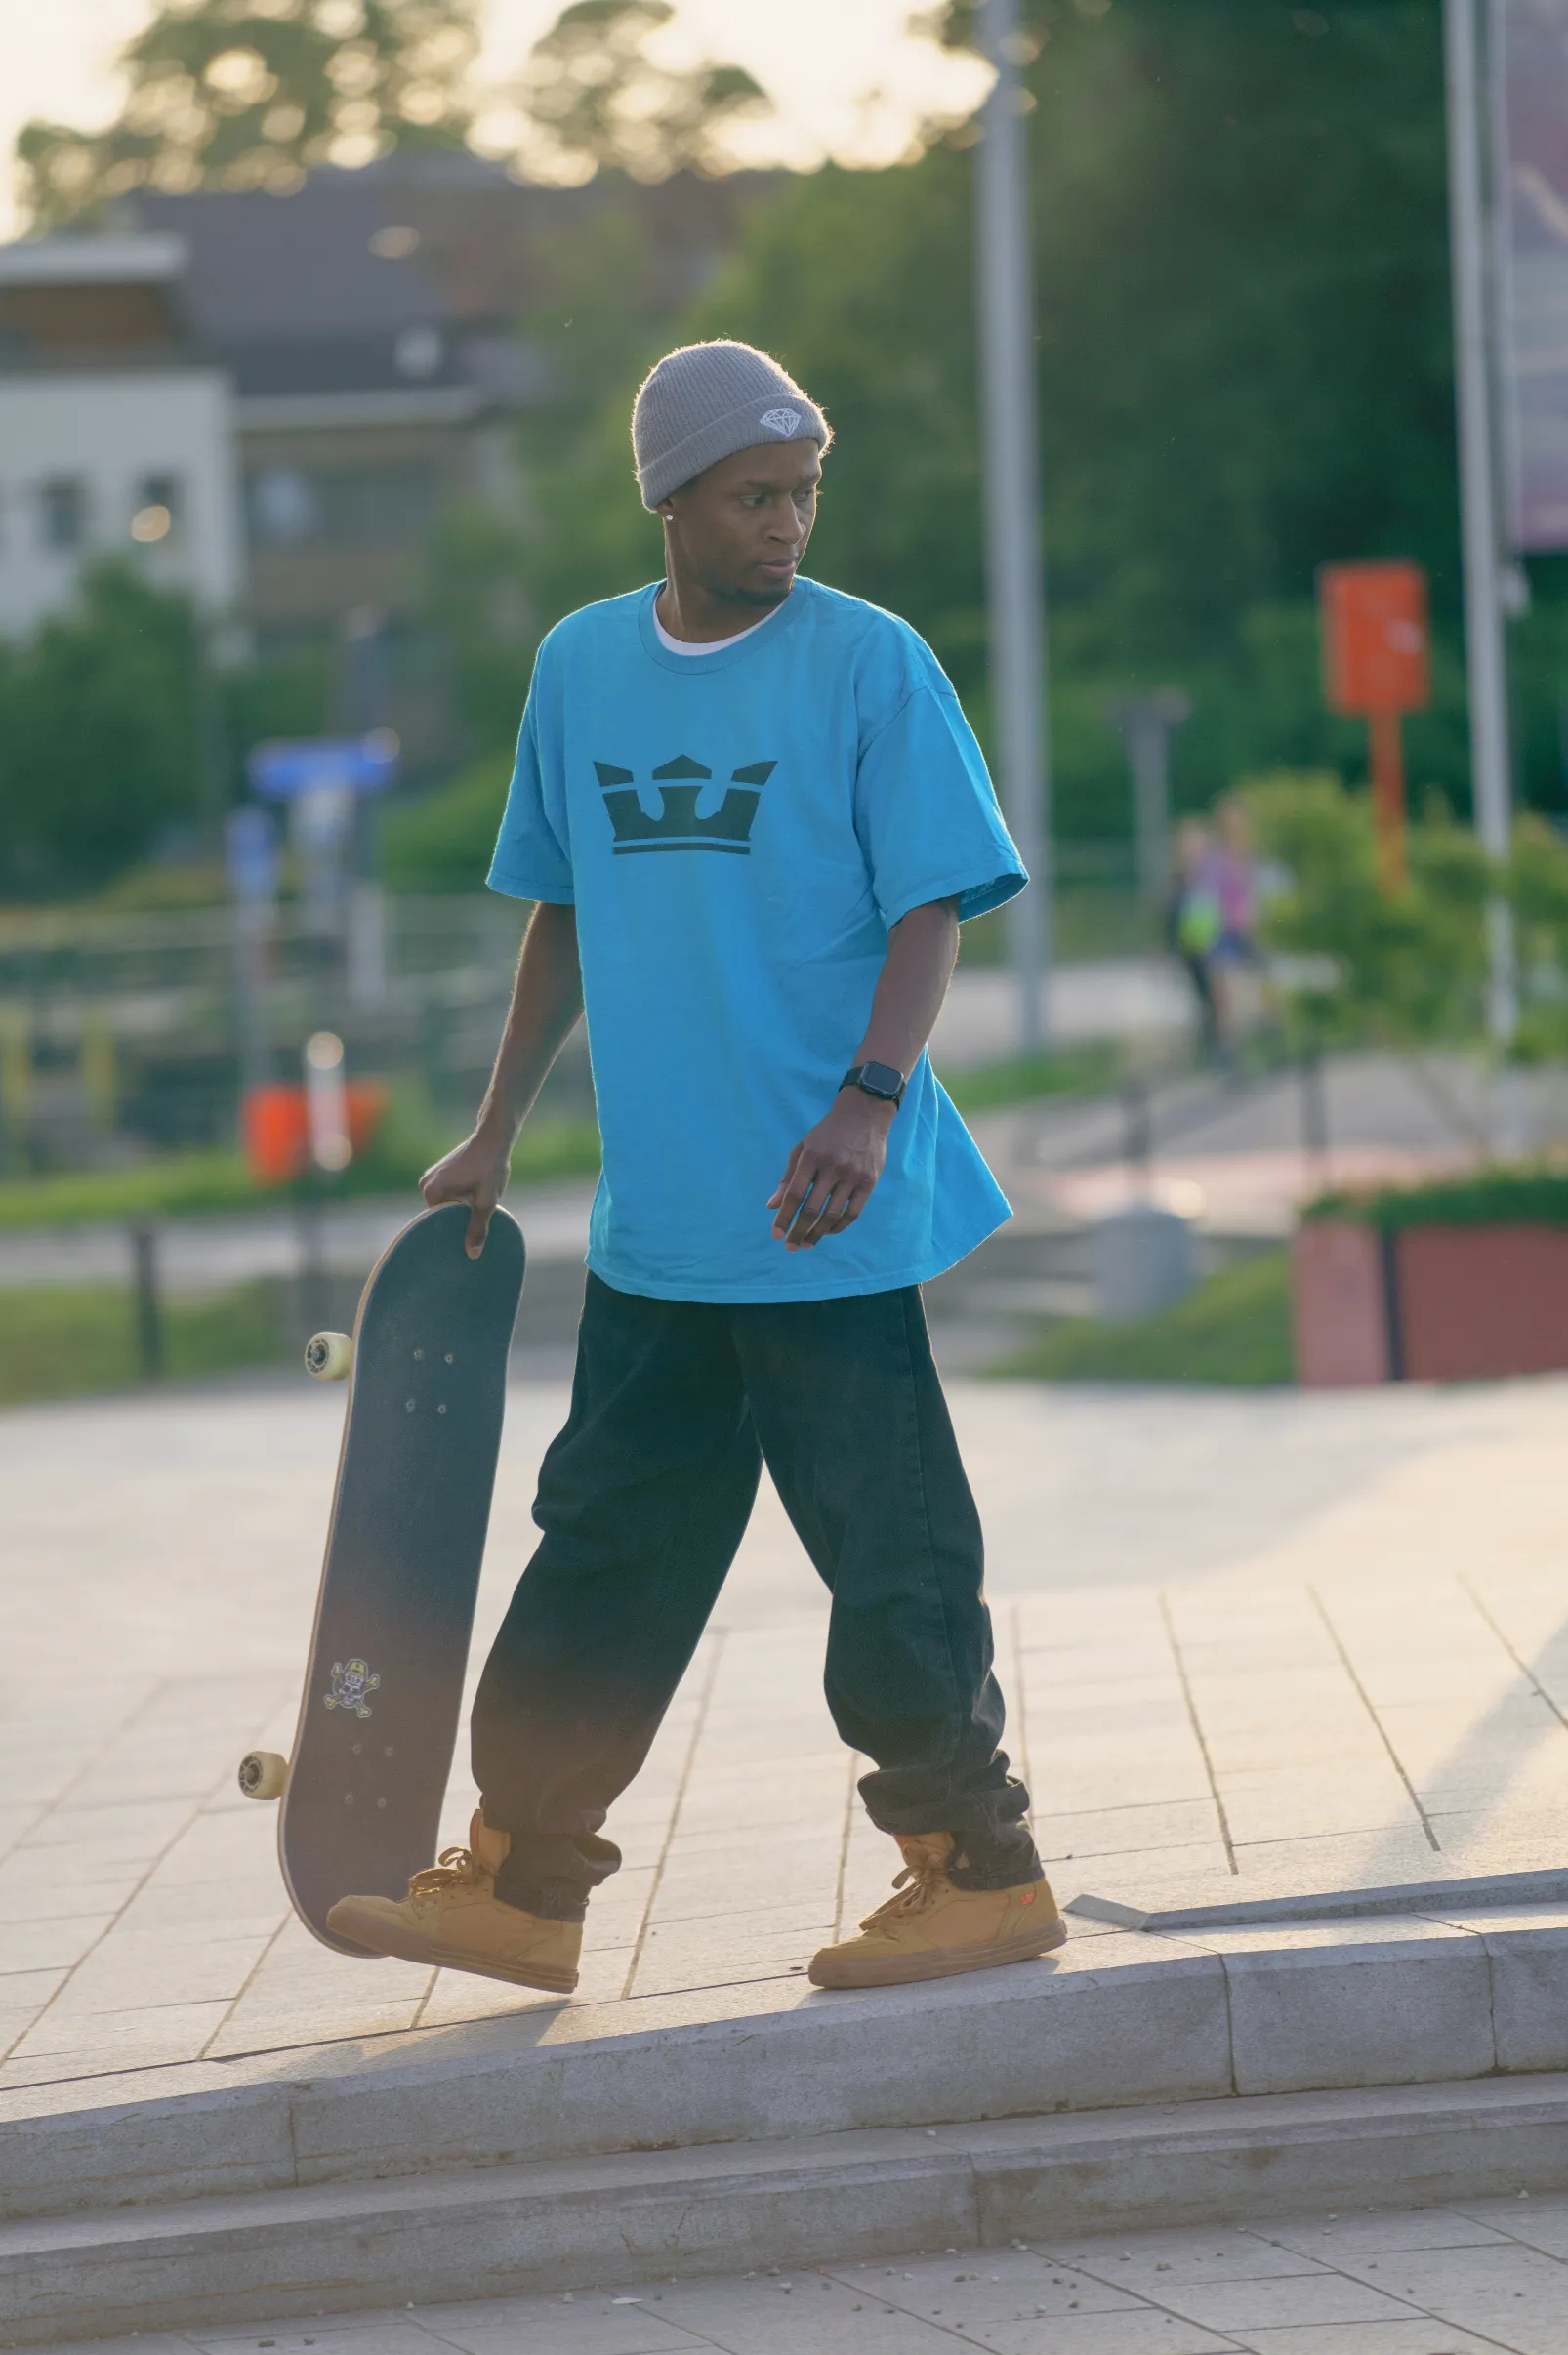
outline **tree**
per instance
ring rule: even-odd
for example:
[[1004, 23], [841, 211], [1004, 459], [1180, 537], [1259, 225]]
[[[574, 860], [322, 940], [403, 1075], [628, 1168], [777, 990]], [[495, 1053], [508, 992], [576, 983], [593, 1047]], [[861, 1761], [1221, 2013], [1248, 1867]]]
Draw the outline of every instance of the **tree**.
[[87, 574], [77, 611], [46, 622], [31, 642], [20, 647], [0, 646], [0, 886], [13, 892], [35, 894], [100, 881], [151, 847], [161, 831], [195, 817], [199, 787], [199, 648], [188, 600], [155, 590], [124, 568], [107, 563]]
[[478, 43], [476, 0], [166, 0], [151, 23], [120, 53], [129, 90], [117, 121], [97, 134], [37, 120], [24, 126], [16, 143], [23, 205], [34, 227], [74, 226], [96, 219], [114, 198], [145, 186], [181, 193], [203, 187], [290, 189], [318, 162], [356, 167], [395, 148], [475, 143], [527, 177], [571, 184], [606, 166], [648, 180], [679, 170], [722, 171], [724, 127], [767, 108], [764, 94], [744, 68], [722, 63], [678, 64], [659, 60], [657, 39], [676, 13], [667, 0], [577, 0], [535, 46], [515, 87], [481, 103], [470, 80]]
[[677, 15], [669, 0], [576, 0], [533, 48], [512, 97], [522, 121], [516, 133], [523, 164], [534, 174], [565, 182], [585, 181], [606, 166], [647, 182], [683, 170], [716, 175], [731, 168], [722, 135], [732, 123], [766, 112], [770, 103], [755, 79], [739, 65], [707, 62], [687, 66], [665, 62], [656, 55], [656, 38]]
[[22, 128], [17, 143], [22, 201], [33, 227], [50, 228], [88, 223], [115, 198], [143, 186], [180, 193], [205, 187], [290, 189], [315, 162], [354, 166], [396, 147], [457, 145], [473, 120], [464, 86], [478, 43], [473, 0], [167, 0], [152, 21], [120, 54], [129, 88], [118, 120], [95, 134], [35, 120]]
[[1441, 802], [1435, 801], [1408, 830], [1409, 882], [1392, 897], [1380, 887], [1376, 832], [1369, 795], [1347, 793], [1336, 774], [1282, 774], [1251, 780], [1244, 789], [1259, 847], [1289, 876], [1288, 888], [1263, 908], [1263, 930], [1271, 946], [1327, 963], [1326, 981], [1297, 992], [1293, 1012], [1308, 1037], [1406, 1045], [1473, 1039], [1482, 1033], [1486, 965], [1485, 908], [1490, 883], [1487, 860], [1472, 831], [1455, 824]]
[[[1039, 327], [1039, 386], [1060, 827], [1071, 836], [1123, 832], [1130, 802], [1122, 755], [1101, 715], [1108, 691], [1171, 678], [1191, 686], [1198, 709], [1176, 744], [1178, 792], [1202, 803], [1242, 773], [1277, 764], [1361, 773], [1365, 735], [1323, 710], [1313, 605], [1314, 571], [1323, 560], [1400, 555], [1421, 560], [1432, 576], [1439, 698], [1407, 731], [1414, 777], [1467, 802], [1448, 274], [1440, 0], [1035, 0], [1028, 74]], [[971, 124], [939, 137], [915, 165], [876, 173], [829, 169], [783, 185], [667, 339], [733, 333], [775, 350], [830, 411], [838, 430], [810, 568], [907, 616], [929, 637], [983, 727], [986, 667], [973, 317]], [[653, 554], [625, 489], [624, 426], [637, 372], [628, 363], [601, 419], [550, 473], [547, 514], [563, 516], [546, 570], [562, 601], [605, 594], [645, 576]], [[1531, 798], [1561, 806], [1554, 703], [1567, 638], [1558, 561], [1532, 564], [1539, 610], [1517, 630], [1515, 673]], [[964, 38], [972, 21], [953, 10], [949, 36]]]

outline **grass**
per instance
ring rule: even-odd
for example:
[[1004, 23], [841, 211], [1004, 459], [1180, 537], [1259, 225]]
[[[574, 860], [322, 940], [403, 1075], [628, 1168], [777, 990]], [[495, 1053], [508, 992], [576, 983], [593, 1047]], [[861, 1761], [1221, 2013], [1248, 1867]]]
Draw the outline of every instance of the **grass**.
[[1022, 1349], [990, 1370], [994, 1375], [1047, 1380], [1202, 1384], [1242, 1387], [1284, 1385], [1294, 1381], [1287, 1253], [1277, 1250], [1248, 1260], [1209, 1277], [1178, 1302], [1148, 1319], [1123, 1326], [1077, 1318], [1049, 1324]]
[[962, 1113], [978, 1113], [1061, 1095], [1099, 1093], [1113, 1085], [1121, 1069], [1121, 1051], [1114, 1042], [1093, 1042], [1066, 1051], [1018, 1056], [971, 1070], [939, 1075], [952, 1100]]
[[[130, 1388], [142, 1380], [137, 1350], [133, 1297], [128, 1286], [93, 1284], [0, 1289], [0, 1407]], [[279, 1360], [284, 1353], [274, 1288], [262, 1280], [218, 1293], [164, 1301], [165, 1375], [172, 1379], [193, 1379]]]
[[[286, 1204], [295, 1198], [293, 1189], [258, 1187], [238, 1151], [192, 1151], [160, 1157], [114, 1170], [72, 1172], [0, 1183], [0, 1229], [65, 1225], [249, 1210]], [[323, 1199], [412, 1191], [422, 1171], [457, 1138], [421, 1124], [396, 1120], [395, 1109], [385, 1134], [366, 1154], [320, 1189]], [[512, 1160], [515, 1181], [543, 1182], [597, 1174], [599, 1156], [597, 1127], [593, 1121], [557, 1119], [526, 1127]]]

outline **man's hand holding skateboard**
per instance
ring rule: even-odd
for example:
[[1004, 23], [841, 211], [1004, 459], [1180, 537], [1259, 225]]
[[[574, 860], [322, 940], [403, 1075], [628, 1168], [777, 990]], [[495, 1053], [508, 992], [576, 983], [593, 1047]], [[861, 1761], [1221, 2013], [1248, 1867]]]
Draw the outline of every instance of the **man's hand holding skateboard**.
[[510, 1181], [513, 1133], [502, 1129], [488, 1129], [482, 1121], [468, 1138], [425, 1172], [418, 1184], [428, 1209], [451, 1203], [467, 1205], [470, 1214], [464, 1248], [469, 1258], [477, 1258], [483, 1249], [491, 1219]]

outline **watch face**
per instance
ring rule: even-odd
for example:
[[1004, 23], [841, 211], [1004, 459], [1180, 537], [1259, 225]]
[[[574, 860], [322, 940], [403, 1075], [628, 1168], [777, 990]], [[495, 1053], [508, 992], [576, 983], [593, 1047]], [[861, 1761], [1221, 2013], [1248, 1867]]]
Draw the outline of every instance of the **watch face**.
[[867, 1062], [862, 1067], [861, 1085], [866, 1091], [888, 1100], [895, 1100], [904, 1086], [903, 1075], [893, 1067], [876, 1062]]

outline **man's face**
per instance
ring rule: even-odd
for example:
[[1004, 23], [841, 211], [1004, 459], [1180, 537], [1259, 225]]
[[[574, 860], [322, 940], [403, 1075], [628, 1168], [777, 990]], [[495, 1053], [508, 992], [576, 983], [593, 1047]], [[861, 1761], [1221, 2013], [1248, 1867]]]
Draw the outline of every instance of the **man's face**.
[[774, 607], [788, 596], [814, 524], [821, 470], [819, 450], [813, 440], [753, 446], [721, 461], [659, 504], [674, 560], [688, 578], [715, 599], [757, 608]]

